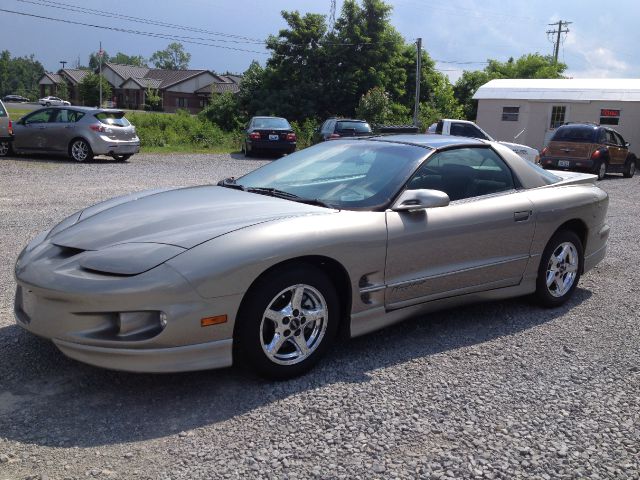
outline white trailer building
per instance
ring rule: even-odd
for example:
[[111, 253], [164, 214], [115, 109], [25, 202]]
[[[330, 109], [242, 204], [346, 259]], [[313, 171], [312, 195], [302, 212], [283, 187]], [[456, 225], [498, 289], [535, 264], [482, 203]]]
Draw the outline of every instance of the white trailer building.
[[640, 79], [498, 79], [489, 82], [479, 88], [473, 98], [478, 101], [477, 123], [495, 138], [506, 141], [512, 141], [517, 135], [517, 142], [539, 149], [546, 145], [556, 128], [566, 122], [591, 122], [610, 126], [620, 133], [631, 145], [630, 150], [640, 156]]

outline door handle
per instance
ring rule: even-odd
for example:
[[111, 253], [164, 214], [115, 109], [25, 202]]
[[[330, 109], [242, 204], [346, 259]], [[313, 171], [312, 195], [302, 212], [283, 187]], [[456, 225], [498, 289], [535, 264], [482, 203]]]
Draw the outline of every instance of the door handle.
[[514, 221], [517, 222], [527, 221], [530, 217], [532, 213], [531, 209], [526, 211], [522, 211], [514, 212]]
[[46, 127], [44, 126], [39, 126], [38, 129], [46, 129]]
[[76, 127], [73, 125], [68, 125], [63, 128], [69, 129], [72, 129]]

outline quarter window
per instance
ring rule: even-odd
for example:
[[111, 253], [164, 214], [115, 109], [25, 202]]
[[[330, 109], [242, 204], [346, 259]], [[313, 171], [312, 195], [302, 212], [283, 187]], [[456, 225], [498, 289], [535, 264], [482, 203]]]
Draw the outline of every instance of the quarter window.
[[566, 110], [566, 106], [553, 106], [552, 109], [550, 124], [550, 128], [553, 129], [557, 128], [565, 123]]
[[519, 117], [519, 106], [504, 106], [502, 110], [502, 121], [518, 121]]
[[515, 186], [512, 174], [508, 167], [500, 157], [491, 148], [460, 148], [437, 153], [421, 166], [408, 184], [407, 189], [433, 189], [445, 192], [452, 201], [513, 190]]

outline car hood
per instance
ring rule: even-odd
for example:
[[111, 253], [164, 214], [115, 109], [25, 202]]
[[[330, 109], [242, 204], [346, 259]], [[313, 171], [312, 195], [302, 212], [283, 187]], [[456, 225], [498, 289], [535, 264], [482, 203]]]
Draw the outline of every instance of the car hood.
[[332, 211], [324, 208], [217, 186], [201, 186], [148, 193], [112, 200], [93, 206], [76, 215], [76, 223], [50, 235], [50, 241], [56, 245], [84, 250], [97, 250], [123, 243], [155, 243], [179, 246], [186, 249], [227, 233], [256, 224], [288, 217], [315, 214], [325, 214]]

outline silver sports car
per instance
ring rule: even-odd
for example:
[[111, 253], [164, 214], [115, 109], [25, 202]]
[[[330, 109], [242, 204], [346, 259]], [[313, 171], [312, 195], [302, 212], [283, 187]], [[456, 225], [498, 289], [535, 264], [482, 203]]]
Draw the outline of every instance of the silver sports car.
[[65, 355], [87, 363], [114, 369], [145, 372], [166, 372], [216, 368], [243, 361], [265, 375], [282, 378], [301, 374], [317, 362], [340, 331], [356, 337], [417, 314], [469, 302], [534, 294], [543, 306], [554, 308], [572, 296], [581, 275], [605, 257], [609, 228], [606, 222], [608, 194], [594, 185], [595, 175], [545, 171], [497, 143], [460, 137], [397, 135], [326, 142], [278, 160], [240, 178], [198, 187], [148, 191], [106, 201], [76, 213], [31, 241], [17, 259], [15, 313], [19, 326], [53, 341]]

